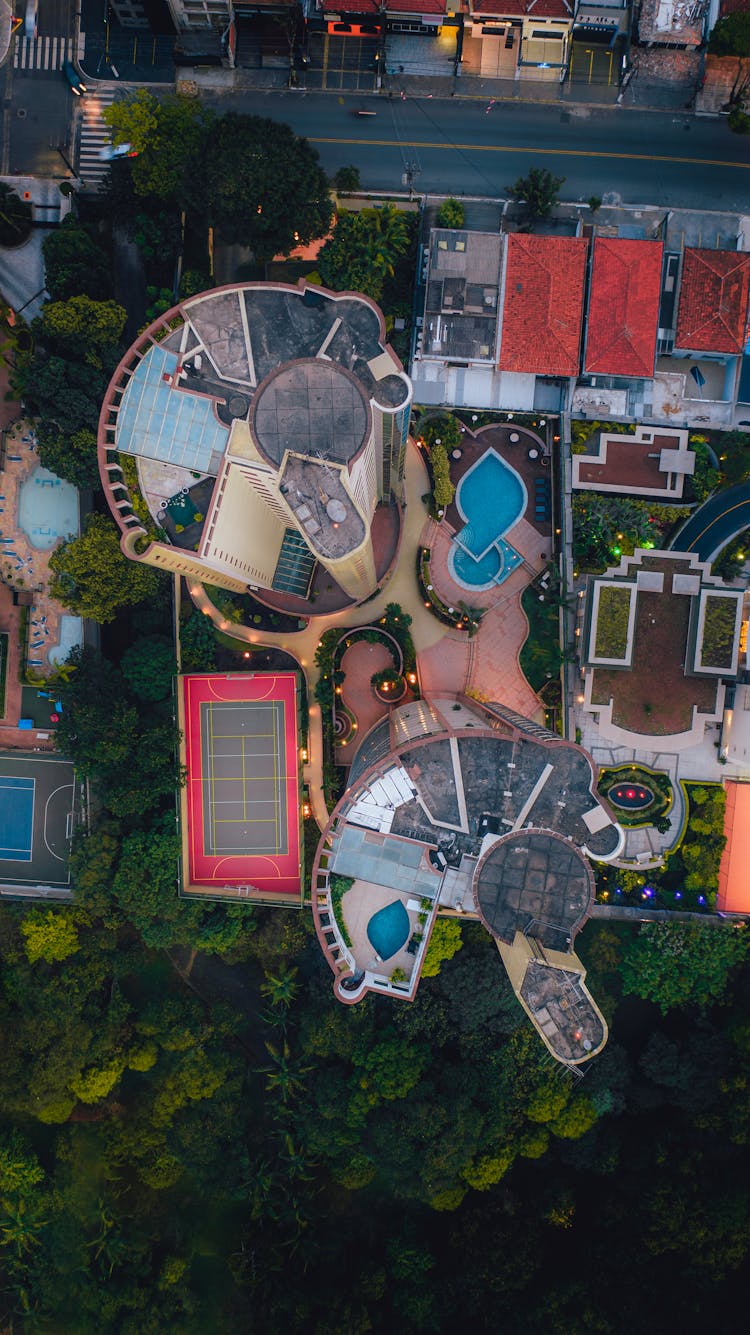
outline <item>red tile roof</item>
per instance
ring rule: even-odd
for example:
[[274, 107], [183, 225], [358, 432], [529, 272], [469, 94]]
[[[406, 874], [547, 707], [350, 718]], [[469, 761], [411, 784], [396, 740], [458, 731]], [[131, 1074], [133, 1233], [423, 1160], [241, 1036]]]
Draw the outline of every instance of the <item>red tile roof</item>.
[[717, 906], [722, 912], [750, 913], [750, 883], [747, 872], [750, 855], [750, 784], [732, 781], [726, 783], [726, 802], [724, 832], [727, 841], [722, 855], [719, 872]]
[[[388, 13], [395, 12], [401, 12], [417, 14], [433, 14], [446, 15], [448, 7], [446, 0], [386, 0], [385, 8]], [[451, 7], [451, 11], [455, 14], [460, 7], [458, 0]]]
[[684, 254], [675, 345], [679, 348], [708, 352], [741, 353], [745, 346], [750, 286], [750, 253], [692, 248], [686, 248]]
[[495, 18], [527, 16], [533, 18], [571, 18], [573, 14], [573, 4], [568, 0], [471, 0], [471, 9], [472, 17], [491, 16]]
[[661, 281], [662, 242], [596, 237], [594, 244], [592, 274], [589, 300], [584, 368], [587, 372], [613, 375], [651, 377], [654, 373]]
[[380, 5], [378, 0], [345, 0], [345, 3], [337, 4], [332, 0], [324, 0], [323, 8], [325, 15], [334, 14], [341, 16], [355, 13], [375, 16], [380, 13]]
[[507, 238], [505, 288], [499, 368], [506, 371], [557, 376], [575, 376], [579, 369], [585, 275], [588, 241], [584, 238], [518, 234], [510, 234]]

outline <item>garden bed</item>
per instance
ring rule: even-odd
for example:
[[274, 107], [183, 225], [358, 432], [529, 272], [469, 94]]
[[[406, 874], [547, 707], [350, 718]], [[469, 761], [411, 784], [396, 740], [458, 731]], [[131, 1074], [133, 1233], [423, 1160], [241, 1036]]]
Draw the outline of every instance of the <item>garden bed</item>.
[[737, 621], [737, 601], [736, 597], [712, 595], [706, 597], [700, 653], [700, 666], [721, 669], [731, 669], [734, 662], [736, 625]]
[[[620, 824], [629, 827], [650, 826], [663, 819], [671, 808], [673, 801], [672, 785], [668, 775], [662, 771], [656, 771], [640, 765], [629, 765], [601, 770], [596, 788], [600, 797], [611, 802]], [[647, 794], [651, 800], [645, 805], [633, 806], [629, 811], [626, 804], [630, 801], [637, 802], [641, 793]], [[633, 799], [628, 796], [632, 791]]]
[[634, 593], [632, 586], [600, 585], [598, 591], [598, 602], [596, 614], [595, 655], [596, 659], [615, 660], [626, 660], [627, 654], [631, 614], [631, 606]]

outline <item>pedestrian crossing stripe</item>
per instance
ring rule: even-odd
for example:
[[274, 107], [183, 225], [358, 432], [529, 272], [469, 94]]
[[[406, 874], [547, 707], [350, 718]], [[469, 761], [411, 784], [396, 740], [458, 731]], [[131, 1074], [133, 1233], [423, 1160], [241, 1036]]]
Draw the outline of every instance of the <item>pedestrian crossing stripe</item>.
[[61, 70], [66, 61], [73, 60], [76, 47], [75, 39], [71, 37], [55, 36], [39, 36], [35, 38], [17, 37], [14, 54], [14, 68], [21, 70]]
[[115, 100], [116, 92], [111, 86], [103, 86], [94, 90], [89, 85], [89, 92], [80, 102], [82, 114], [78, 158], [78, 173], [88, 186], [97, 186], [109, 170], [110, 163], [100, 159], [101, 149], [111, 144], [111, 131], [102, 118], [102, 111]]

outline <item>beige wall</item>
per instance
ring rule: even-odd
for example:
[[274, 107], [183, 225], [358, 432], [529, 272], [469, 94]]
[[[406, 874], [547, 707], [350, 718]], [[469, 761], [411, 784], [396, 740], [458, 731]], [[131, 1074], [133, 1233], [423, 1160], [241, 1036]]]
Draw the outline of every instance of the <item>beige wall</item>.
[[271, 587], [286, 525], [281, 517], [273, 512], [262, 495], [253, 485], [252, 478], [241, 465], [231, 464], [225, 468], [217, 494], [217, 503], [208, 517], [201, 555], [214, 571], [242, 579], [243, 585], [256, 584], [267, 588]]

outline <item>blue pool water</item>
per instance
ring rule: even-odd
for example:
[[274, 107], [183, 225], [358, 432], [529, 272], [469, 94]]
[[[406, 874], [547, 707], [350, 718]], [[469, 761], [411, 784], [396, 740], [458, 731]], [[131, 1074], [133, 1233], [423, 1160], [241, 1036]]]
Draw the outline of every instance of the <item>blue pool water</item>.
[[17, 521], [32, 547], [42, 550], [53, 547], [59, 539], [79, 535], [78, 493], [71, 484], [58, 478], [46, 468], [40, 466], [20, 485], [19, 492]]
[[402, 900], [395, 900], [372, 916], [367, 927], [367, 936], [376, 953], [384, 961], [396, 954], [405, 944], [409, 937], [411, 929], [409, 917]]
[[523, 557], [509, 544], [500, 537], [478, 561], [467, 552], [455, 540], [451, 547], [448, 559], [449, 573], [456, 583], [475, 591], [480, 591], [501, 583], [522, 563]]
[[517, 522], [528, 505], [526, 488], [518, 473], [491, 447], [468, 471], [457, 485], [456, 505], [465, 523], [455, 536], [449, 559], [450, 574], [458, 583], [468, 589], [479, 590], [501, 583], [522, 562], [522, 558], [501, 536]]

